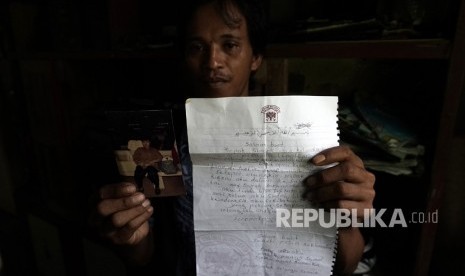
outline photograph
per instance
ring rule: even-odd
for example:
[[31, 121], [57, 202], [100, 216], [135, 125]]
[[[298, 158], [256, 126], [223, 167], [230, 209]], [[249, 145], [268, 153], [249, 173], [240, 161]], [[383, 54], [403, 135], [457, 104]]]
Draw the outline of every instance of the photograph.
[[175, 139], [172, 115], [170, 110], [144, 110], [142, 111], [108, 111], [105, 113], [109, 124], [109, 130], [112, 136], [112, 146], [116, 164], [119, 174], [123, 181], [135, 183], [139, 191], [143, 192], [148, 197], [162, 197], [177, 196], [185, 194], [180, 163]]

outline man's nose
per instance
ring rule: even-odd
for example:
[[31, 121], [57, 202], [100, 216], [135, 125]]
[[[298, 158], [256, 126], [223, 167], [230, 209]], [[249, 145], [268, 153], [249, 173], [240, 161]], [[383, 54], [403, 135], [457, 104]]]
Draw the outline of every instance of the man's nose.
[[206, 56], [205, 65], [208, 69], [216, 69], [222, 67], [223, 63], [222, 58], [223, 60], [223, 57], [221, 51], [219, 47], [215, 45], [212, 45], [209, 49], [209, 50]]

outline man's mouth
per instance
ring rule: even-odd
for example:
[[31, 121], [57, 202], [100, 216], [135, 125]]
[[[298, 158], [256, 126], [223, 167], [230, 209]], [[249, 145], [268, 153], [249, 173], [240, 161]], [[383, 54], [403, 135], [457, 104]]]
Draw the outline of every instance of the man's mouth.
[[225, 76], [210, 76], [205, 78], [204, 77], [204, 81], [208, 86], [213, 87], [218, 87], [223, 85], [229, 82], [229, 78], [228, 78]]

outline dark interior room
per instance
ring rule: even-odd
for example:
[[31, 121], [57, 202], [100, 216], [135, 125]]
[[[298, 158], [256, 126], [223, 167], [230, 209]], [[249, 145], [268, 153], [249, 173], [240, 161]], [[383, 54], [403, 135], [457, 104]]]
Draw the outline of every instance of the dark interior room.
[[[170, 118], [147, 120], [158, 148], [176, 163], [172, 140], [183, 131], [175, 127], [185, 121], [184, 105], [192, 90], [187, 79], [178, 40], [178, 18], [189, 1], [109, 0], [104, 1], [76, 0], [6, 0], [0, 2], [0, 276], [25, 275], [84, 275], [174, 275], [177, 257], [174, 212], [176, 201], [184, 193], [166, 188], [174, 178], [159, 176], [164, 186], [160, 196], [152, 187], [151, 205], [155, 207], [150, 222], [160, 249], [155, 254], [153, 267], [137, 267], [127, 263], [109, 243], [98, 236], [89, 226], [89, 216], [95, 205], [93, 199], [98, 187], [121, 180], [121, 163], [115, 162], [115, 148], [128, 150], [130, 138], [144, 133], [139, 128], [139, 118], [153, 118], [147, 113], [129, 113], [135, 111], [168, 111]], [[368, 227], [364, 233], [367, 242], [371, 243], [369, 268], [354, 275], [378, 276], [391, 275], [460, 275], [464, 273], [465, 191], [465, 0], [289, 0], [263, 0], [268, 22], [267, 44], [263, 63], [253, 76], [249, 96], [338, 96], [339, 144], [347, 145], [364, 160], [366, 169], [376, 176], [374, 209], [386, 211], [386, 217], [396, 211], [401, 209], [407, 221], [407, 226]], [[121, 124], [130, 129], [130, 134], [123, 137], [113, 135]], [[108, 117], [116, 111], [132, 118]]]

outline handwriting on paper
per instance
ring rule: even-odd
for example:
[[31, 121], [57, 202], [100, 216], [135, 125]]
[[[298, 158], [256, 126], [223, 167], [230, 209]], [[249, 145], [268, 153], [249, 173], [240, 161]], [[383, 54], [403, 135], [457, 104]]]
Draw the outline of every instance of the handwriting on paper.
[[313, 166], [309, 161], [314, 155], [327, 148], [338, 145], [337, 114], [337, 98], [333, 97], [263, 97], [203, 99], [190, 99], [186, 104], [189, 144], [193, 168], [194, 192], [194, 219], [196, 242], [197, 275], [331, 275], [336, 237], [336, 228], [324, 228], [315, 222], [305, 229], [276, 228], [276, 209], [281, 208], [309, 208], [313, 207], [301, 196], [305, 193], [302, 182], [306, 177], [323, 168]]
[[328, 260], [325, 252], [333, 250], [335, 240], [331, 237], [321, 236], [317, 236], [313, 239], [306, 238], [309, 234], [301, 232], [292, 233], [273, 231], [248, 231], [240, 234], [236, 231], [223, 231], [219, 232], [196, 233], [196, 240], [201, 248], [198, 256], [201, 275], [316, 275], [320, 275], [322, 270], [328, 269], [332, 264], [332, 259]]
[[282, 136], [288, 136], [309, 135], [311, 132], [311, 123], [298, 123], [293, 127], [289, 127], [283, 128], [276, 126], [267, 127], [266, 129], [261, 129], [257, 128], [245, 130], [237, 130], [234, 135], [238, 137], [243, 136], [249, 137], [250, 136], [262, 137], [265, 136], [273, 136], [277, 135]]

